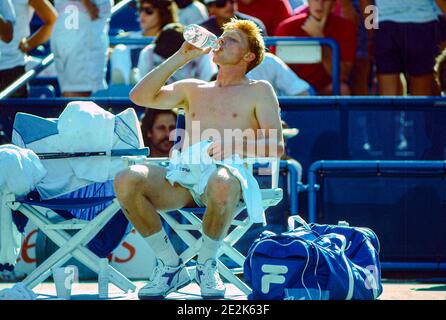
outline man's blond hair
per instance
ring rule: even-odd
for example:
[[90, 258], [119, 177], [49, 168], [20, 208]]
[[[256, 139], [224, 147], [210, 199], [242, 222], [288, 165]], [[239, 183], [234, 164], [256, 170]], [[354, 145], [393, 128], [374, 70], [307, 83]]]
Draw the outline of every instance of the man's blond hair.
[[242, 31], [246, 35], [248, 39], [248, 43], [249, 51], [255, 54], [255, 59], [249, 63], [246, 73], [253, 69], [263, 61], [265, 50], [265, 46], [261, 30], [254, 22], [247, 20], [240, 20], [236, 18], [232, 18], [230, 22], [225, 23], [223, 26], [223, 31], [225, 32], [236, 29]]

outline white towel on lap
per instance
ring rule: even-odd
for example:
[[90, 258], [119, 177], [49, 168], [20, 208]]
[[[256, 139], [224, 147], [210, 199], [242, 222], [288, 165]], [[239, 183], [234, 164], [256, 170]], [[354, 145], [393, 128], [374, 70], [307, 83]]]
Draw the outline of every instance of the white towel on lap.
[[209, 156], [208, 150], [213, 142], [208, 140], [204, 140], [191, 146], [182, 152], [173, 152], [170, 162], [166, 178], [171, 184], [178, 183], [191, 191], [197, 203], [199, 200], [199, 196], [203, 194], [209, 179], [213, 172], [217, 169], [217, 165], [224, 166], [239, 180], [244, 200], [249, 217], [252, 222], [266, 224], [264, 209], [262, 205], [262, 198], [259, 185], [254, 177], [245, 167], [241, 158], [237, 154], [231, 158], [218, 161]]

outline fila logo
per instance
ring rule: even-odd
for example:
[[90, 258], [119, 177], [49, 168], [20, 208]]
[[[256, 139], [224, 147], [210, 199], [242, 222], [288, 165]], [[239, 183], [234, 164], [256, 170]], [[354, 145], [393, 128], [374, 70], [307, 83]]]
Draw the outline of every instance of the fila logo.
[[282, 275], [287, 273], [288, 271], [288, 267], [283, 265], [275, 265], [263, 264], [261, 270], [265, 273], [262, 277], [261, 284], [261, 289], [262, 293], [266, 294], [269, 292], [270, 288], [270, 284], [281, 284], [285, 283], [286, 278]]

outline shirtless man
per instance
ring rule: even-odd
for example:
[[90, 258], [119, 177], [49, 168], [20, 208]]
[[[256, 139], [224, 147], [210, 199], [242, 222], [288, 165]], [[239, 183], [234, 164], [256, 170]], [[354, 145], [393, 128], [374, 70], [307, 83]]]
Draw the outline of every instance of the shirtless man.
[[[262, 61], [264, 50], [264, 44], [258, 28], [254, 23], [246, 20], [234, 20], [225, 25], [225, 30], [220, 39], [220, 49], [214, 51], [213, 60], [220, 68], [217, 80], [213, 82], [189, 79], [165, 85], [167, 79], [178, 69], [201, 55], [210, 53], [211, 49], [201, 50], [185, 42], [179, 50], [162, 64], [144, 77], [131, 91], [130, 98], [136, 104], [147, 107], [155, 106], [160, 109], [184, 108], [186, 119], [186, 138], [184, 142], [183, 149], [197, 142], [191, 139], [192, 121], [199, 121], [201, 130], [214, 129], [224, 136], [223, 131], [227, 129], [256, 130], [265, 128], [264, 134], [250, 139], [242, 139], [233, 143], [235, 152], [242, 157], [281, 157], [284, 148], [278, 102], [272, 86], [264, 81], [251, 81], [244, 75]], [[157, 258], [157, 265], [147, 285], [139, 291], [139, 299], [161, 299], [171, 292], [191, 282], [189, 276], [162, 227], [160, 218], [157, 210], [169, 211], [184, 207], [198, 206], [190, 190], [178, 184], [171, 185], [166, 179], [167, 169], [154, 165], [147, 166], [133, 166], [117, 175], [115, 179], [115, 191], [125, 214], [156, 254]], [[240, 181], [224, 167], [218, 167], [209, 177], [205, 190], [199, 199], [207, 206], [203, 221], [203, 241], [198, 255], [195, 279], [200, 286], [201, 294], [204, 298], [223, 298], [225, 289], [217, 270], [216, 260], [222, 240], [226, 235], [233, 217], [234, 211], [242, 196]], [[226, 141], [216, 139], [208, 152], [214, 159], [224, 159], [232, 154], [224, 148]], [[251, 146], [257, 143], [266, 145], [265, 150], [253, 152]]]

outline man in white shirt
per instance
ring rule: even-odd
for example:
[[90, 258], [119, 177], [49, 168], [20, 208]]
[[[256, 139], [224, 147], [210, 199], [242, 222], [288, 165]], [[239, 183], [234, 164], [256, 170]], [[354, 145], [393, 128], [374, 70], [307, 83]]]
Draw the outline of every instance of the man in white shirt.
[[267, 80], [274, 88], [278, 96], [303, 96], [312, 95], [313, 90], [307, 82], [300, 78], [278, 57], [271, 53], [265, 53], [263, 61], [254, 69], [247, 73], [247, 78], [254, 80]]

